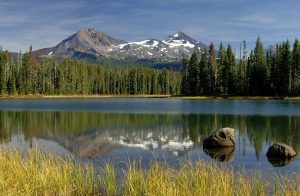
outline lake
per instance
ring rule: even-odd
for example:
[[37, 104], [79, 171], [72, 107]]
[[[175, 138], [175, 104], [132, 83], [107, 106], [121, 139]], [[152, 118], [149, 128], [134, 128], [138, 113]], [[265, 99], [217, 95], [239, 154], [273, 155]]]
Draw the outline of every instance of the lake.
[[[140, 163], [143, 168], [147, 168], [153, 160], [167, 163], [175, 167], [188, 160], [195, 162], [199, 160], [218, 163], [222, 166], [231, 167], [235, 169], [258, 170], [266, 174], [277, 173], [286, 174], [296, 171], [300, 168], [300, 156], [289, 162], [281, 163], [270, 163], [266, 156], [267, 148], [275, 142], [283, 142], [293, 146], [296, 151], [300, 151], [300, 101], [272, 100], [189, 100], [177, 98], [80, 98], [62, 99], [0, 99], [0, 141], [3, 146], [16, 148], [25, 152], [29, 149], [36, 147], [62, 156], [73, 155], [83, 162], [90, 162], [99, 167], [109, 161], [119, 168], [124, 168], [127, 161]], [[211, 132], [224, 127], [233, 127], [236, 132], [236, 148], [216, 151], [203, 151], [202, 142]]]

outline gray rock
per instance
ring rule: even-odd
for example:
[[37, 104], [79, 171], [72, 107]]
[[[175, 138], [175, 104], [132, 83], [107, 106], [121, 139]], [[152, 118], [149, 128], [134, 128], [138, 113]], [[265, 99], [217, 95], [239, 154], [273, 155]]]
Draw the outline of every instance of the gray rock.
[[294, 149], [286, 144], [280, 143], [275, 143], [271, 146], [270, 146], [267, 152], [267, 157], [278, 158], [291, 158], [296, 156], [296, 153]]
[[235, 146], [235, 136], [234, 129], [232, 128], [223, 128], [219, 130], [214, 132], [207, 138], [203, 141], [203, 147], [206, 148], [218, 148], [227, 147], [231, 147]]

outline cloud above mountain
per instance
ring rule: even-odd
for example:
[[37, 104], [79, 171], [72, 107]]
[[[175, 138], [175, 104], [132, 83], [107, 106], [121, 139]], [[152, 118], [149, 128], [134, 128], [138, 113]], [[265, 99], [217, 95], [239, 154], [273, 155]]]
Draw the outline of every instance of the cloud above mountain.
[[143, 0], [139, 1], [123, 0], [108, 1], [100, 0], [79, 0], [75, 1], [67, 0], [47, 0], [43, 1], [33, 0], [24, 1], [10, 0], [0, 0], [0, 44], [6, 49], [17, 51], [20, 49], [26, 50], [31, 43], [34, 48], [39, 48], [48, 47], [53, 45], [69, 35], [83, 28], [93, 27], [104, 32], [108, 33], [114, 37], [134, 41], [140, 40], [146, 38], [164, 38], [165, 35], [179, 30], [185, 32], [193, 37], [206, 43], [224, 41], [225, 43], [230, 42], [234, 45], [243, 40], [254, 42], [257, 35], [260, 34], [263, 40], [269, 43], [281, 41], [288, 38], [292, 40], [299, 35], [300, 27], [295, 24], [299, 24], [300, 20], [298, 9], [300, 1], [292, 0], [287, 2], [276, 0], [267, 0], [262, 2], [258, 0], [251, 0], [247, 1], [233, 0], [224, 1], [220, 0], [155, 0], [151, 1]]

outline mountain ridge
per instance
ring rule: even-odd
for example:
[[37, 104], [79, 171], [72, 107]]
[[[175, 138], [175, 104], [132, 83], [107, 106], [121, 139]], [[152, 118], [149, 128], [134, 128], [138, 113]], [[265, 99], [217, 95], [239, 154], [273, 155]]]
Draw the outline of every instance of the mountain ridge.
[[121, 61], [125, 59], [148, 60], [153, 60], [161, 62], [177, 62], [181, 60], [183, 56], [189, 56], [196, 50], [208, 49], [207, 45], [199, 41], [197, 41], [183, 32], [180, 31], [172, 33], [162, 40], [158, 39], [148, 39], [130, 42], [114, 38], [103, 32], [99, 32], [92, 28], [83, 29], [68, 37], [53, 47], [39, 49], [34, 51], [33, 54], [40, 57], [55, 58], [71, 58], [86, 59], [96, 61], [100, 59], [113, 59]]

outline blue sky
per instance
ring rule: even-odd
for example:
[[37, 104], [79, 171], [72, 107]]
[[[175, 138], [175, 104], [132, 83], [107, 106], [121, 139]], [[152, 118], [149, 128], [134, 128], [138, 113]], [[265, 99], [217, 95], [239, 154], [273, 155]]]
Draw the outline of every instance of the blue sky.
[[163, 39], [173, 32], [178, 31], [182, 31], [194, 38], [208, 44], [213, 41], [218, 45], [220, 41], [231, 44], [238, 49], [239, 42], [245, 40], [249, 43], [249, 47], [252, 47], [256, 38], [259, 34], [266, 45], [273, 43], [282, 42], [288, 38], [293, 41], [296, 37], [300, 39], [300, 1], [294, 0], [201, 0], [98, 0], [0, 0], [0, 44], [5, 49], [13, 51], [26, 51], [30, 44], [36, 49], [46, 47], [50, 47], [55, 45], [70, 35], [84, 28], [92, 27], [99, 31], [105, 32], [113, 37], [130, 41], [134, 41], [149, 38], [156, 38]]

